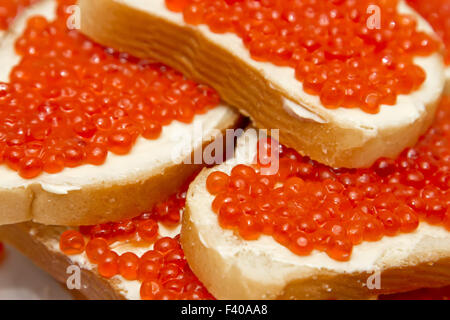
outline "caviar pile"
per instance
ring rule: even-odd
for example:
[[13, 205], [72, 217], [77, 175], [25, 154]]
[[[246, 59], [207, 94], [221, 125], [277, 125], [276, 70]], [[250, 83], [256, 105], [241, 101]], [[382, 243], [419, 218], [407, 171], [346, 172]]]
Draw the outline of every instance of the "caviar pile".
[[[240, 37], [254, 60], [270, 62], [276, 65], [295, 68], [297, 79], [303, 83], [303, 88], [307, 93], [320, 96], [322, 104], [328, 108], [344, 107], [349, 108], [359, 108], [368, 113], [378, 113], [381, 104], [394, 105], [399, 94], [407, 94], [419, 88], [426, 76], [424, 70], [414, 64], [412, 58], [416, 56], [426, 56], [439, 49], [439, 43], [424, 33], [415, 31], [416, 22], [411, 16], [401, 15], [396, 12], [397, 0], [311, 0], [289, 1], [263, 0], [165, 0], [169, 10], [182, 13], [186, 22], [193, 25], [207, 24], [212, 32], [219, 33], [232, 32]], [[377, 5], [380, 9], [381, 23], [379, 27], [371, 24], [377, 12], [368, 10], [370, 5]]]
[[418, 11], [432, 26], [437, 33], [443, 40], [446, 46], [446, 51], [445, 58], [446, 64], [450, 65], [450, 0], [434, 0], [430, 1], [426, 0], [407, 0], [408, 4]]
[[0, 0], [0, 30], [7, 30], [9, 26], [17, 15], [25, 8], [38, 0]]
[[278, 173], [268, 176], [259, 174], [262, 163], [267, 163], [265, 159], [254, 166], [239, 165], [233, 168], [230, 175], [218, 171], [210, 174], [206, 182], [207, 190], [216, 197], [212, 204], [213, 211], [217, 213], [219, 222], [223, 228], [236, 230], [244, 240], [258, 239], [262, 234], [271, 235], [276, 241], [285, 246], [298, 255], [309, 255], [313, 249], [326, 252], [331, 258], [342, 261], [349, 260], [354, 246], [364, 241], [378, 241], [384, 236], [394, 236], [400, 233], [408, 233], [416, 230], [421, 219], [433, 225], [444, 225], [450, 232], [450, 98], [444, 98], [436, 117], [435, 124], [414, 148], [406, 149], [397, 160], [380, 159], [369, 169], [333, 169], [314, 162], [270, 140], [260, 140], [258, 144], [259, 154], [270, 155], [273, 147], [279, 149], [280, 156]]
[[[213, 298], [194, 275], [187, 264], [179, 242], [179, 236], [172, 238], [160, 236], [158, 231], [159, 223], [171, 226], [179, 225], [182, 212], [183, 214], [186, 192], [181, 192], [155, 206], [151, 212], [144, 213], [134, 219], [119, 222], [93, 226], [81, 227], [79, 231], [71, 230], [64, 232], [60, 239], [60, 247], [63, 252], [69, 255], [85, 253], [90, 262], [97, 265], [99, 274], [107, 279], [119, 275], [128, 280], [139, 280], [141, 284], [140, 294], [142, 299], [149, 300], [176, 300], [185, 299], [192, 300]], [[152, 247], [140, 257], [131, 252], [123, 252], [120, 256], [111, 249], [118, 241], [121, 245], [128, 243], [139, 248]]]
[[186, 79], [180, 74], [165, 66], [138, 60], [125, 54], [120, 54], [91, 42], [77, 31], [66, 29], [66, 7], [75, 1], [59, 0], [58, 17], [53, 23], [37, 16], [30, 19], [26, 30], [16, 43], [16, 50], [22, 57], [20, 63], [14, 67], [10, 75], [10, 83], [0, 83], [0, 161], [19, 173], [24, 178], [34, 178], [43, 172], [56, 173], [67, 167], [75, 167], [85, 164], [102, 165], [106, 159], [108, 151], [121, 155], [128, 153], [139, 136], [149, 139], [157, 139], [163, 127], [175, 120], [190, 124], [195, 114], [201, 114], [218, 104], [219, 98], [216, 91]]

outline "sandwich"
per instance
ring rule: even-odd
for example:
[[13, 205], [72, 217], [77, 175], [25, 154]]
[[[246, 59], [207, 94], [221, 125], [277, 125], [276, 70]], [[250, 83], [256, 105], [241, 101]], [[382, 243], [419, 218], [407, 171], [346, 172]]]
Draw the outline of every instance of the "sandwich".
[[[222, 103], [214, 90], [186, 78], [178, 72], [160, 63], [141, 60], [94, 43], [66, 24], [75, 1], [44, 0], [17, 7], [0, 41], [2, 129], [11, 122], [12, 129], [2, 133], [0, 239], [12, 245], [65, 285], [69, 286], [67, 270], [75, 265], [82, 268], [83, 285], [77, 289], [86, 297], [93, 299], [140, 299], [140, 280], [149, 278], [151, 263], [139, 270], [139, 278], [127, 272], [123, 280], [112, 279], [111, 268], [101, 264], [97, 271], [89, 251], [101, 237], [107, 249], [117, 239], [114, 250], [123, 250], [120, 261], [114, 261], [118, 276], [124, 268], [122, 260], [128, 256], [132, 259], [158, 247], [166, 248], [155, 256], [168, 266], [164, 280], [172, 280], [174, 270], [183, 274], [190, 286], [182, 292], [184, 298], [197, 299], [210, 296], [187, 266], [178, 243], [179, 223], [187, 182], [204, 164], [197, 159], [197, 153], [228, 129], [238, 126], [242, 118], [237, 112]], [[71, 233], [85, 230], [87, 256], [85, 250], [76, 256], [70, 244], [77, 241]], [[12, 162], [11, 150], [16, 150], [33, 160]], [[26, 133], [25, 143], [11, 144], [20, 138], [17, 124], [23, 126]], [[114, 134], [112, 127], [129, 139], [110, 139]], [[25, 98], [20, 101], [22, 109], [16, 111], [19, 94]], [[26, 131], [41, 128], [45, 134], [37, 138], [38, 131]], [[4, 246], [0, 243], [0, 257], [4, 257]], [[34, 115], [43, 122], [38, 127]], [[74, 150], [64, 148], [66, 141]], [[111, 239], [104, 232], [110, 230]], [[125, 268], [130, 271], [128, 259]], [[94, 241], [88, 241], [91, 234]]]
[[380, 295], [414, 290], [424, 287], [441, 287], [450, 285], [450, 212], [448, 190], [450, 185], [448, 161], [449, 141], [450, 99], [446, 97], [441, 104], [435, 124], [414, 148], [406, 149], [397, 160], [380, 159], [369, 169], [335, 169], [324, 166], [305, 157], [250, 128], [238, 141], [235, 157], [216, 167], [203, 170], [189, 187], [181, 237], [182, 245], [191, 268], [212, 294], [219, 299], [354, 299], [369, 298]]
[[214, 299], [189, 268], [179, 242], [180, 220], [185, 206], [186, 186], [182, 186], [179, 191], [166, 199], [162, 199], [152, 210], [142, 213], [135, 213], [136, 218], [115, 222], [78, 228], [47, 226], [30, 222], [0, 226], [0, 238], [17, 249], [68, 288], [81, 294], [84, 298], [98, 300], [192, 300]]
[[[235, 1], [171, 0], [40, 0], [14, 2], [0, 21], [0, 62], [0, 241], [10, 244], [68, 288], [89, 299], [164, 300], [243, 299], [447, 299], [450, 286], [450, 96], [443, 96], [447, 61], [443, 58], [445, 35], [418, 1], [342, 1], [324, 2], [239, 0]], [[290, 36], [297, 44], [275, 41], [274, 34]], [[243, 116], [248, 116], [252, 123], [245, 128]], [[375, 70], [376, 59], [381, 59], [381, 69]], [[5, 249], [0, 243], [0, 259]]]
[[442, 56], [442, 45], [430, 25], [403, 1], [349, 1], [308, 3], [299, 1], [217, 1], [212, 4], [208, 1], [155, 0], [150, 2], [137, 0], [102, 0], [96, 1], [80, 0], [81, 30], [94, 40], [140, 57], [157, 59], [216, 89], [224, 100], [250, 117], [256, 127], [263, 129], [280, 129], [280, 142], [321, 163], [334, 167], [358, 168], [369, 167], [380, 157], [396, 158], [404, 148], [413, 146], [430, 125], [445, 83], [445, 68]]
[[69, 14], [64, 10], [76, 2], [46, 0], [37, 2], [19, 15], [2, 38], [0, 48], [1, 67], [0, 72], [1, 133], [0, 225], [31, 221], [52, 225], [83, 225], [114, 221], [132, 217], [133, 212], [149, 210], [157, 202], [181, 186], [202, 164], [187, 165], [194, 153], [227, 129], [237, 125], [241, 117], [233, 109], [222, 104], [214, 90], [185, 78], [179, 73], [163, 65], [133, 58], [95, 44], [75, 30], [68, 30], [66, 24]]

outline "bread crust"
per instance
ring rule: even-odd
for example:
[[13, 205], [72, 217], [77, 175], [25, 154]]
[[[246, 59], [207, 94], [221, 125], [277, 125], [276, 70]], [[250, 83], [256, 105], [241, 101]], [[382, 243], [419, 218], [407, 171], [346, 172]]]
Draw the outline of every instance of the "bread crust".
[[[79, 190], [70, 191], [66, 194], [56, 194], [44, 190], [40, 184], [34, 184], [24, 187], [8, 189], [0, 188], [0, 225], [31, 221], [48, 225], [56, 225], [73, 226], [98, 224], [130, 218], [136, 215], [136, 212], [144, 212], [151, 209], [159, 200], [167, 197], [182, 186], [186, 180], [201, 169], [202, 164], [187, 164], [183, 162], [177, 163], [167, 163], [164, 168], [156, 170], [150, 170], [136, 179], [132, 178], [118, 179], [109, 184], [95, 184], [84, 186]], [[242, 119], [236, 112], [230, 109], [215, 128], [223, 133], [229, 128], [234, 128], [241, 123]], [[220, 136], [204, 137], [202, 149], [209, 143]]]
[[[214, 87], [225, 101], [238, 108], [244, 114], [249, 116], [257, 127], [269, 129], [280, 129], [280, 142], [315, 160], [333, 167], [368, 167], [381, 156], [396, 157], [405, 147], [412, 146], [431, 124], [444, 83], [443, 77], [435, 98], [427, 104], [423, 115], [414, 122], [381, 130], [375, 134], [363, 128], [335, 122], [324, 108], [311, 105], [292, 96], [285, 90], [265, 79], [258, 70], [246, 64], [242, 59], [231, 52], [218, 46], [208, 39], [198, 28], [181, 26], [150, 13], [130, 7], [121, 1], [111, 0], [78, 0], [81, 7], [81, 31], [102, 44], [126, 51], [140, 57], [156, 59], [174, 67], [189, 76]], [[285, 107], [285, 99], [289, 99], [324, 118], [327, 122], [321, 123], [293, 116]], [[442, 63], [442, 58], [436, 54], [434, 58]]]
[[[205, 188], [206, 179], [212, 169], [204, 169], [190, 186], [187, 197], [186, 208], [182, 223], [181, 242], [187, 260], [192, 270], [209, 291], [218, 299], [324, 299], [372, 299], [381, 294], [388, 294], [409, 291], [424, 287], [442, 287], [450, 284], [450, 237], [444, 241], [431, 238], [423, 238], [409, 255], [400, 259], [396, 257], [382, 257], [376, 262], [379, 267], [381, 283], [381, 289], [373, 290], [368, 289], [366, 285], [368, 278], [375, 272], [340, 272], [324, 268], [320, 269], [306, 266], [284, 267], [273, 262], [271, 267], [265, 267], [266, 261], [270, 256], [265, 259], [253, 256], [249, 258], [245, 257], [246, 253], [240, 251], [234, 256], [224, 255], [220, 250], [227, 250], [222, 247], [217, 248], [210, 244], [207, 237], [217, 237], [210, 230], [200, 230], [192, 217], [194, 211], [211, 204], [203, 202], [199, 207], [199, 190]], [[261, 265], [261, 275], [257, 276], [237, 265], [238, 258], [240, 263], [243, 259], [256, 266]], [[237, 245], [245, 242], [235, 235], [232, 242]], [[208, 207], [206, 210], [204, 214], [214, 214]], [[281, 267], [289, 272], [280, 271]]]
[[[23, 223], [14, 225], [0, 226], [0, 240], [10, 244], [31, 260], [35, 264], [55, 278], [58, 281], [65, 285], [69, 276], [66, 272], [67, 268], [73, 264], [67, 256], [52, 249], [50, 244], [52, 240], [59, 238], [59, 235], [67, 228], [61, 227], [50, 227], [29, 223]], [[84, 296], [79, 298], [85, 298], [93, 300], [124, 300], [125, 298], [113, 280], [108, 280], [100, 276], [96, 270], [88, 270], [81, 268], [81, 289], [78, 291]]]

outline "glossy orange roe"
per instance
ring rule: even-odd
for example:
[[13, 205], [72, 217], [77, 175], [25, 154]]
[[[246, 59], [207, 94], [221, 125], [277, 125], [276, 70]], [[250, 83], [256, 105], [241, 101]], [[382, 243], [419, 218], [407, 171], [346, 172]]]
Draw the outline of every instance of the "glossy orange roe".
[[378, 298], [381, 300], [450, 300], [450, 286], [440, 288], [425, 288], [409, 292], [387, 295], [383, 295]]
[[30, 5], [39, 0], [0, 0], [0, 30], [7, 30], [9, 26], [17, 15], [25, 8]]
[[109, 151], [119, 155], [128, 154], [139, 135], [149, 140], [158, 138], [163, 126], [169, 125], [174, 119], [189, 124], [195, 115], [204, 113], [218, 104], [219, 98], [216, 91], [186, 79], [179, 73], [165, 66], [135, 59], [125, 54], [120, 54], [95, 44], [76, 31], [67, 31], [64, 6], [75, 1], [60, 0], [58, 11], [59, 15], [55, 22], [49, 22], [40, 16], [29, 19], [27, 29], [16, 43], [16, 50], [22, 57], [20, 63], [11, 71], [9, 83], [0, 83], [0, 161], [19, 173], [24, 178], [33, 178], [44, 172], [54, 174], [68, 167], [75, 167], [85, 164], [102, 165]]
[[[314, 249], [326, 252], [331, 258], [342, 261], [350, 260], [353, 247], [364, 241], [377, 241], [386, 236], [394, 236], [416, 230], [421, 220], [433, 225], [440, 225], [450, 231], [450, 97], [446, 97], [441, 104], [434, 125], [415, 147], [406, 149], [397, 160], [380, 159], [369, 169], [332, 169], [301, 156], [291, 149], [280, 146], [279, 170], [275, 175], [264, 176], [259, 173], [260, 165], [253, 166], [239, 165], [233, 168], [229, 175], [221, 172], [214, 172], [207, 178], [206, 185], [209, 192], [216, 196], [211, 206], [217, 214], [220, 225], [224, 228], [235, 230], [243, 239], [254, 240], [264, 234], [273, 236], [276, 241], [285, 246], [298, 255], [308, 255]], [[258, 147], [263, 149], [261, 154], [270, 154], [264, 148], [269, 144], [259, 142]]]
[[83, 235], [77, 231], [73, 230], [69, 230], [64, 232], [63, 232], [60, 238], [60, 250], [65, 253], [71, 255], [79, 254], [83, 252], [85, 249], [85, 241]]
[[[80, 227], [78, 231], [71, 230], [71, 234], [83, 235], [87, 243], [85, 253], [90, 262], [97, 265], [99, 274], [105, 278], [109, 278], [119, 275], [128, 280], [137, 280], [141, 282], [140, 294], [143, 300], [176, 300], [185, 299], [190, 300], [213, 299], [213, 298], [191, 271], [187, 263], [179, 241], [179, 236], [173, 237], [162, 237], [158, 231], [158, 224], [161, 223], [168, 227], [178, 227], [184, 209], [186, 193], [184, 189], [155, 206], [151, 212], [146, 212], [133, 219], [124, 221], [93, 226]], [[127, 244], [139, 248], [151, 248], [139, 257], [132, 252], [124, 252], [119, 256], [113, 249], [119, 242], [121, 246]], [[70, 246], [66, 246], [67, 250], [62, 251], [68, 255], [73, 254]], [[61, 242], [65, 242], [66, 234], [61, 234]]]
[[[394, 105], [399, 94], [407, 94], [418, 89], [424, 81], [426, 76], [424, 71], [413, 63], [413, 56], [426, 56], [439, 49], [439, 43], [424, 33], [415, 31], [416, 21], [410, 16], [400, 15], [396, 12], [397, 0], [339, 0], [335, 1], [311, 0], [285, 1], [267, 0], [165, 0], [169, 10], [182, 13], [186, 22], [193, 25], [207, 24], [212, 32], [221, 33], [232, 32], [240, 37], [254, 60], [270, 62], [278, 66], [284, 66], [295, 68], [297, 79], [303, 83], [303, 88], [307, 93], [320, 96], [323, 105], [328, 108], [344, 107], [349, 108], [359, 108], [369, 113], [377, 113], [381, 104]], [[379, 30], [372, 23], [375, 12], [369, 10], [371, 5], [377, 5], [381, 9]]]
[[407, 0], [408, 4], [418, 11], [432, 26], [437, 33], [443, 40], [446, 47], [446, 51], [445, 58], [446, 64], [450, 65], [450, 0]]

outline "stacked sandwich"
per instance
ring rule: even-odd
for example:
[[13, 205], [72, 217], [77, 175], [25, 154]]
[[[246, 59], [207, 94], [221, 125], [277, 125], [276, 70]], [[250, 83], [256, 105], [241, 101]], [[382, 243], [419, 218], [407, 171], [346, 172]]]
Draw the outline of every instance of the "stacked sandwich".
[[[443, 0], [430, 7], [424, 1], [380, 0], [371, 1], [179, 0], [43, 0], [6, 2], [0, 37], [0, 238], [14, 246], [64, 284], [69, 280], [68, 267], [79, 267], [82, 281], [79, 291], [90, 299], [369, 299], [382, 295], [450, 285], [450, 98], [445, 95], [450, 81], [448, 53], [444, 50], [449, 38], [450, 2]], [[430, 20], [431, 26], [413, 7]]]

